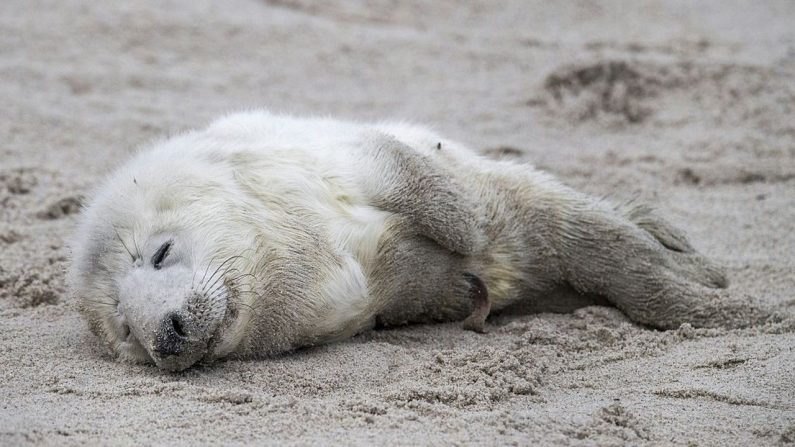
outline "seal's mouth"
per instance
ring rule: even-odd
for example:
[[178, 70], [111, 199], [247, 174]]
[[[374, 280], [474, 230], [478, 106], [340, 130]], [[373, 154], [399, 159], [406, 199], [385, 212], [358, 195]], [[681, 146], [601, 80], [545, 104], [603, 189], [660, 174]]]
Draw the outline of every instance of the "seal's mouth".
[[153, 321], [146, 322], [139, 328], [132, 327], [132, 331], [139, 340], [147, 340], [145, 346], [149, 355], [158, 367], [171, 371], [182, 371], [203, 360], [211, 360], [215, 348], [223, 337], [224, 330], [227, 325], [233, 306], [229, 306], [226, 298], [228, 291], [210, 296], [203, 293], [191, 293], [181, 308], [169, 311]]

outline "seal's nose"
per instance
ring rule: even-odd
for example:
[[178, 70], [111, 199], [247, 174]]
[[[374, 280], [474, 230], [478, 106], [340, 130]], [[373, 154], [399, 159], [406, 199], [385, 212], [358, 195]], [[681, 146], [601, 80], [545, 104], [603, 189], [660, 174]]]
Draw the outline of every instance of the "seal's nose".
[[182, 353], [184, 347], [188, 341], [188, 337], [186, 333], [186, 324], [185, 317], [179, 313], [174, 312], [167, 315], [162, 321], [155, 342], [155, 350], [161, 357], [176, 356]]

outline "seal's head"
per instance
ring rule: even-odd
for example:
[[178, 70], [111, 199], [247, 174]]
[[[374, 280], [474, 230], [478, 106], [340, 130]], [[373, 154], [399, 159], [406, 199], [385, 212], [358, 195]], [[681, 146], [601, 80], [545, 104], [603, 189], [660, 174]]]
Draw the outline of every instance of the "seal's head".
[[[367, 253], [374, 252], [384, 214], [351, 202], [365, 203], [363, 196], [356, 199], [350, 182], [337, 173], [325, 174], [316, 158], [283, 143], [269, 145], [267, 136], [280, 130], [257, 127], [250, 120], [229, 118], [201, 131], [187, 133], [154, 144], [115, 171], [97, 189], [82, 212], [73, 245], [67, 286], [94, 331], [121, 360], [152, 361], [163, 369], [182, 370], [200, 361], [209, 361], [232, 354], [239, 357], [266, 356], [350, 336], [371, 324], [375, 307], [369, 304], [364, 270], [354, 256], [339, 248], [355, 234], [365, 234]], [[327, 217], [341, 213], [357, 217], [354, 225]]]
[[72, 262], [68, 277], [69, 287], [93, 332], [103, 339], [120, 359], [134, 361], [154, 361], [161, 369], [182, 370], [200, 361], [221, 357], [233, 351], [247, 334], [246, 329], [252, 314], [238, 310], [251, 305], [252, 292], [247, 287], [251, 264], [247, 255], [257, 238], [247, 222], [257, 217], [229, 175], [225, 160], [202, 156], [201, 150], [186, 154], [191, 139], [190, 135], [170, 142], [157, 150], [143, 153], [110, 176], [98, 190], [83, 213], [72, 248]]

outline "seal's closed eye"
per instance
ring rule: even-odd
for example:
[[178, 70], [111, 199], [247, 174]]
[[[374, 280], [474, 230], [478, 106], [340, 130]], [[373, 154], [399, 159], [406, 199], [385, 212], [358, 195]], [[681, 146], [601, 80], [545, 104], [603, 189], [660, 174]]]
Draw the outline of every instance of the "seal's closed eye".
[[151, 262], [155, 269], [160, 269], [162, 264], [169, 252], [172, 244], [172, 241], [169, 240], [159, 247], [153, 256]]

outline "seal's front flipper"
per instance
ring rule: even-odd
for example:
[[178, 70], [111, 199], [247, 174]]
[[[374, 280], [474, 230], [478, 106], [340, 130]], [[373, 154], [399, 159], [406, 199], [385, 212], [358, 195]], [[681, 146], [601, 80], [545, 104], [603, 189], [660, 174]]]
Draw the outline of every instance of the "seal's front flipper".
[[479, 252], [484, 242], [477, 220], [476, 208], [455, 183], [453, 176], [448, 173], [443, 165], [431, 157], [426, 156], [386, 134], [375, 132], [366, 137], [359, 168], [364, 172], [362, 188], [377, 207], [405, 217], [418, 233], [433, 240], [450, 251], [466, 255]]
[[463, 322], [463, 328], [469, 330], [480, 333], [486, 333], [485, 322], [491, 310], [491, 302], [489, 298], [488, 290], [486, 284], [476, 275], [469, 273], [465, 273], [464, 276], [468, 283], [470, 284], [469, 295], [473, 303], [473, 311]]

